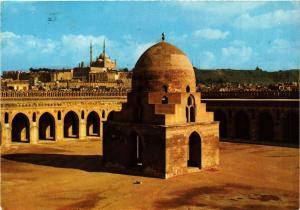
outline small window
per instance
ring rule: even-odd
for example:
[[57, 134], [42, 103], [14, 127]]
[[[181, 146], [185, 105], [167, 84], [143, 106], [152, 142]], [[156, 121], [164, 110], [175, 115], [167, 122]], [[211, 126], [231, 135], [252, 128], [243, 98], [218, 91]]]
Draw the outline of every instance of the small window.
[[168, 88], [165, 84], [163, 87], [163, 92], [168, 92]]
[[168, 104], [168, 97], [167, 96], [163, 96], [162, 99], [162, 104]]
[[61, 120], [61, 111], [58, 111], [58, 117], [57, 115], [58, 120]]
[[36, 113], [34, 112], [33, 114], [32, 121], [35, 122], [36, 122]]
[[190, 90], [190, 86], [188, 85], [186, 88], [186, 92], [188, 92], [189, 94]]
[[5, 121], [4, 119], [5, 123], [8, 123], [9, 117], [8, 113], [6, 111], [5, 116]]
[[81, 119], [84, 119], [84, 111], [81, 111]]
[[105, 111], [103, 109], [102, 114], [102, 118], [105, 118]]

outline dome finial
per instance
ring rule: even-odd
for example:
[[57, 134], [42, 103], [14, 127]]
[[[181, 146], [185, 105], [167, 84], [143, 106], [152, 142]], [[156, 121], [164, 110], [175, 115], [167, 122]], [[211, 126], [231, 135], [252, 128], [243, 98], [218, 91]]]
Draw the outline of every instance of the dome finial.
[[165, 39], [165, 33], [163, 31], [162, 36], [162, 41], [166, 40]]

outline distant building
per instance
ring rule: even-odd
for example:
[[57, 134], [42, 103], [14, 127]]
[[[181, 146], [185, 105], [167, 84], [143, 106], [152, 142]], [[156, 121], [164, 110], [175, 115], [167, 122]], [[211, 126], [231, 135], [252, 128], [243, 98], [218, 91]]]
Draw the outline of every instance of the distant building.
[[92, 42], [90, 45], [90, 66], [88, 67], [84, 67], [82, 62], [77, 68], [74, 68], [74, 79], [78, 79], [82, 81], [83, 82], [115, 82], [117, 73], [116, 68], [117, 66], [116, 61], [111, 60], [107, 53], [106, 54], [105, 40], [104, 40], [102, 53], [99, 55], [95, 61], [93, 61], [92, 57], [93, 53]]

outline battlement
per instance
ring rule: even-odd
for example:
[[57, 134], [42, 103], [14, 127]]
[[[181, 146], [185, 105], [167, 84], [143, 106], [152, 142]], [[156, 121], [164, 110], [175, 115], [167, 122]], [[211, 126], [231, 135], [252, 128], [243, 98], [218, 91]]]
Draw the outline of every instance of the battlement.
[[202, 92], [201, 93], [202, 99], [219, 99], [232, 98], [251, 99], [299, 99], [299, 91], [230, 91], [226, 92], [212, 91], [204, 91]]
[[0, 91], [0, 94], [1, 100], [18, 100], [22, 99], [31, 100], [29, 99], [36, 100], [46, 100], [63, 99], [67, 100], [75, 98], [78, 99], [82, 99], [87, 98], [92, 99], [116, 97], [126, 98], [127, 96], [127, 91], [123, 90], [112, 90], [108, 91], [104, 90], [98, 90], [96, 91]]

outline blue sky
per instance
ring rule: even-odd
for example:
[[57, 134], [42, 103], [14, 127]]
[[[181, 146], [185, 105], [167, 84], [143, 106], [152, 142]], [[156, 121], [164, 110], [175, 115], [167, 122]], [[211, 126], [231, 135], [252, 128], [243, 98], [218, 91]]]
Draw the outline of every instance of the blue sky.
[[117, 59], [118, 68], [132, 68], [143, 51], [160, 40], [161, 33], [165, 32], [167, 41], [177, 46], [187, 54], [194, 66], [201, 68], [220, 68], [253, 69], [257, 66], [270, 71], [282, 69], [300, 68], [300, 3], [295, 1], [275, 2], [260, 1], [206, 2], [119, 2], [10, 2], [6, 1], [1, 3], [2, 16], [1, 23], [1, 70], [12, 70], [27, 69], [31, 67], [46, 67], [55, 68], [76, 66], [80, 61], [89, 62], [89, 42], [92, 41], [94, 46], [94, 58], [100, 54], [103, 42], [106, 38], [107, 51], [112, 59]]

